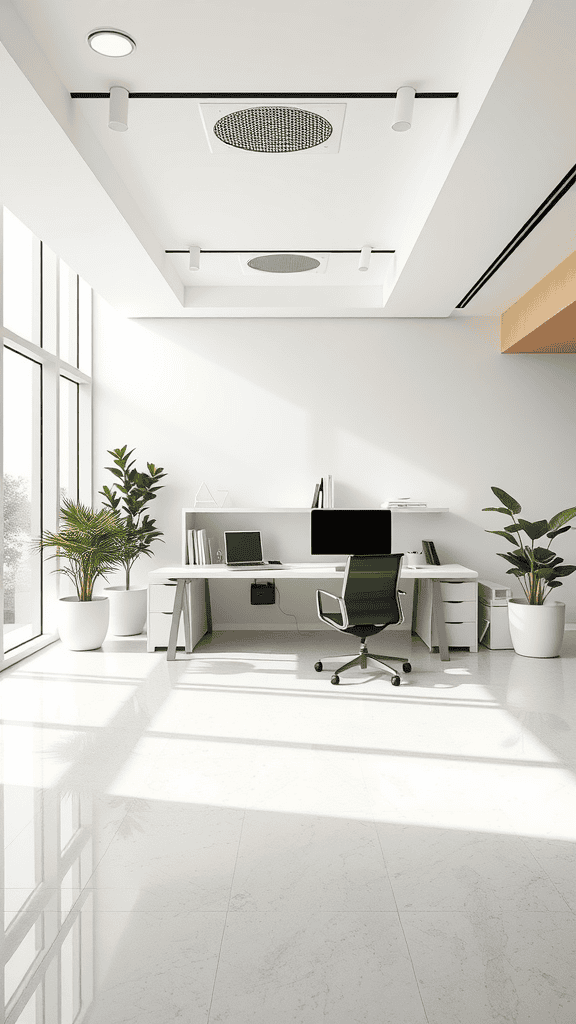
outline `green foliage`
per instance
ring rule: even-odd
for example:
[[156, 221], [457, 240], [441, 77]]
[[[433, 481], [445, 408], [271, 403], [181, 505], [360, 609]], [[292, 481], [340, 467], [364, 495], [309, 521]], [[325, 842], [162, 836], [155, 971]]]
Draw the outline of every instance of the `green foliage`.
[[[519, 579], [529, 604], [543, 604], [551, 590], [562, 585], [561, 577], [566, 577], [576, 571], [576, 566], [563, 564], [563, 559], [550, 549], [551, 541], [557, 536], [571, 529], [566, 523], [576, 516], [576, 507], [563, 510], [550, 519], [533, 522], [516, 517], [522, 510], [521, 505], [501, 488], [491, 487], [492, 491], [504, 507], [488, 507], [482, 511], [492, 511], [507, 515], [511, 518], [512, 522], [506, 525], [504, 530], [486, 530], [502, 537], [509, 543], [515, 546], [513, 552], [497, 553], [513, 566], [506, 572]], [[534, 542], [544, 536], [549, 537], [548, 547], [534, 546]], [[525, 543], [520, 535], [525, 533], [529, 543]]]
[[94, 583], [100, 577], [105, 578], [121, 564], [121, 544], [123, 533], [123, 526], [117, 513], [107, 507], [96, 512], [86, 505], [64, 498], [60, 512], [61, 525], [58, 533], [45, 531], [39, 542], [40, 549], [55, 547], [56, 551], [50, 558], [64, 557], [69, 565], [57, 567], [54, 571], [62, 573], [73, 581], [79, 601], [92, 601]]
[[115, 477], [111, 487], [104, 485], [100, 493], [103, 497], [105, 506], [122, 517], [123, 530], [121, 563], [125, 569], [126, 590], [130, 589], [130, 573], [133, 565], [140, 555], [150, 556], [152, 544], [164, 535], [156, 527], [156, 522], [146, 514], [146, 510], [162, 485], [158, 482], [166, 475], [161, 468], [147, 462], [147, 472], [140, 472], [135, 467], [135, 461], [132, 457], [134, 450], [127, 451], [127, 444], [121, 448], [108, 451], [114, 462], [114, 466], [106, 467]]

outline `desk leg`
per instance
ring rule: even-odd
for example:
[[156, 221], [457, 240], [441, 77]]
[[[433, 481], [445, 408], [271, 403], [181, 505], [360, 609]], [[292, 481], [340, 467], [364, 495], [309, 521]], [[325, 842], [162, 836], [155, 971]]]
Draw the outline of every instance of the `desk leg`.
[[185, 642], [185, 653], [192, 653], [193, 647], [192, 643], [191, 612], [190, 585], [186, 580], [183, 597], [184, 628]]
[[212, 633], [212, 624], [211, 601], [210, 594], [209, 583], [208, 579], [205, 579], [205, 598], [206, 620], [206, 633]]
[[438, 640], [440, 659], [443, 661], [449, 661], [450, 659], [447, 637], [441, 588], [441, 581], [434, 580], [432, 583], [432, 608], [433, 624], [435, 627]]
[[185, 579], [179, 579], [177, 583], [173, 609], [170, 632], [167, 651], [167, 661], [176, 661], [176, 651], [179, 625], [183, 607], [186, 583]]

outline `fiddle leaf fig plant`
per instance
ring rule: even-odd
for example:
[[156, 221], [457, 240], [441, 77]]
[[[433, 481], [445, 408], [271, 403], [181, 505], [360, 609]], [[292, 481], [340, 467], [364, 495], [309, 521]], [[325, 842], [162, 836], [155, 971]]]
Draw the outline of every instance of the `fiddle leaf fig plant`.
[[[501, 507], [487, 507], [482, 510], [496, 512], [507, 515], [511, 520], [502, 530], [486, 530], [505, 539], [513, 548], [512, 552], [497, 553], [513, 566], [506, 571], [519, 580], [529, 605], [542, 605], [552, 590], [562, 585], [562, 578], [569, 576], [576, 571], [576, 566], [563, 564], [563, 559], [550, 549], [550, 545], [557, 536], [572, 529], [567, 523], [576, 516], [576, 507], [563, 510], [550, 519], [532, 522], [520, 517], [522, 510], [521, 505], [502, 488], [492, 487], [492, 491], [501, 503]], [[544, 537], [548, 538], [548, 546], [537, 545], [537, 542]], [[527, 540], [523, 540], [522, 534], [526, 535]]]
[[151, 463], [147, 463], [147, 472], [140, 472], [135, 467], [136, 460], [131, 458], [135, 450], [127, 451], [127, 444], [120, 448], [108, 451], [114, 462], [114, 466], [106, 467], [116, 478], [111, 487], [104, 485], [100, 494], [104, 497], [103, 505], [120, 515], [123, 528], [120, 563], [124, 566], [126, 591], [130, 589], [130, 573], [135, 562], [142, 554], [150, 556], [152, 544], [163, 536], [162, 532], [156, 528], [156, 521], [146, 514], [147, 508], [162, 486], [159, 482], [166, 475], [161, 467], [157, 467]]

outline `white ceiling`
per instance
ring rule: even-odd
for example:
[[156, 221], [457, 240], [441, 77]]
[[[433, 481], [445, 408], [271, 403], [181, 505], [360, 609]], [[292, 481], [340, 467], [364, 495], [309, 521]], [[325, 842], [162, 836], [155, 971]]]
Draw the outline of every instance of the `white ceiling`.
[[[568, 0], [339, 0], [245, 1], [225, 0], [1, 0], [0, 5], [0, 146], [0, 199], [68, 261], [105, 298], [131, 316], [446, 316], [574, 163], [574, 122], [576, 5]], [[340, 151], [261, 154], [208, 146], [198, 99], [131, 99], [127, 133], [109, 131], [107, 99], [70, 99], [70, 92], [106, 92], [116, 84], [134, 92], [392, 92], [406, 83], [420, 92], [458, 92], [458, 99], [416, 99], [412, 130], [400, 134], [390, 129], [394, 100], [352, 99], [325, 101], [346, 105]], [[459, 316], [500, 313], [574, 249], [574, 196], [570, 191]], [[358, 273], [356, 255], [329, 255], [324, 272], [292, 275], [246, 273], [245, 262], [254, 251], [359, 249], [365, 244], [396, 252], [373, 256], [369, 273]], [[94, 53], [85, 42], [89, 31], [111, 26], [128, 32], [138, 43], [134, 54], [117, 60]], [[204, 249], [244, 250], [247, 256], [202, 254], [200, 273], [190, 273], [186, 255], [165, 255], [166, 249], [186, 249], [192, 242]]]

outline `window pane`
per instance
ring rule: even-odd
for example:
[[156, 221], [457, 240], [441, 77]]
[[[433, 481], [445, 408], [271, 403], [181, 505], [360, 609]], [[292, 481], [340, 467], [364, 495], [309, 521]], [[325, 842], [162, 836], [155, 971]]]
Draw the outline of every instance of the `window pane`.
[[60, 502], [64, 497], [74, 500], [78, 500], [78, 385], [61, 375], [60, 380]]
[[75, 366], [78, 364], [77, 323], [77, 277], [61, 259], [59, 265], [59, 332], [60, 358]]
[[3, 247], [4, 327], [27, 340], [32, 340], [33, 306], [33, 266], [35, 246], [34, 236], [20, 221], [4, 208], [3, 219]]
[[4, 637], [4, 650], [7, 651], [41, 633], [41, 557], [34, 544], [40, 535], [41, 493], [40, 455], [41, 369], [40, 364], [5, 347], [4, 352]]

